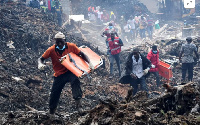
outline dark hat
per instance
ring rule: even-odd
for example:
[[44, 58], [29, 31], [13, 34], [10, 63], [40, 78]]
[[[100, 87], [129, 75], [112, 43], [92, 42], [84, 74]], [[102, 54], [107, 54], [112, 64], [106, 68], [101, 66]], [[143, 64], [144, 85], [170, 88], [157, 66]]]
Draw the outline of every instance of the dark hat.
[[157, 50], [157, 46], [155, 45], [153, 45], [152, 48], [153, 50]]
[[192, 38], [191, 37], [187, 37], [186, 40], [187, 42], [191, 42], [192, 40]]
[[139, 52], [140, 51], [139, 48], [133, 48], [133, 52]]
[[109, 26], [113, 26], [113, 25], [110, 21]]

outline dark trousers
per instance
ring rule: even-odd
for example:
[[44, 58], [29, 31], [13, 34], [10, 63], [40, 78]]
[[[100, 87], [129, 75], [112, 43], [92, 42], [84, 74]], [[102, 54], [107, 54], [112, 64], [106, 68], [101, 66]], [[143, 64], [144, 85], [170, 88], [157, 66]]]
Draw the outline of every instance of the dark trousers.
[[182, 80], [185, 80], [187, 69], [188, 71], [188, 81], [192, 81], [193, 77], [193, 63], [182, 63]]
[[135, 40], [135, 29], [131, 29], [130, 31], [132, 40]]
[[160, 80], [158, 71], [156, 72], [150, 72], [150, 74], [153, 74], [156, 78], [156, 83], [158, 87], [160, 84]]
[[146, 38], [145, 31], [145, 29], [140, 29], [139, 33], [140, 31], [140, 37], [143, 38], [141, 39]]
[[153, 26], [148, 26], [147, 28], [148, 36], [151, 40], [152, 38], [153, 30]]
[[119, 76], [121, 76], [120, 63], [120, 54], [119, 53], [115, 55], [111, 55], [110, 53], [110, 75], [113, 75], [113, 68], [114, 58], [117, 64], [119, 73]]
[[50, 97], [49, 108], [51, 109], [55, 109], [57, 107], [61, 93], [62, 90], [67, 82], [70, 82], [71, 84], [72, 94], [74, 99], [77, 100], [82, 98], [82, 91], [80, 86], [80, 82], [77, 76], [76, 76], [72, 73], [69, 71], [67, 71], [67, 72], [57, 77], [54, 77], [54, 80], [53, 85], [51, 91]]
[[58, 24], [61, 28], [62, 24], [62, 18], [60, 17], [57, 18], [58, 22]]
[[132, 82], [130, 84], [133, 88], [133, 95], [135, 95], [137, 93], [138, 89], [138, 84], [140, 84], [141, 88], [141, 90], [146, 91], [148, 94], [148, 89], [147, 85], [145, 81], [145, 77], [143, 76], [140, 78], [136, 79], [132, 79]]

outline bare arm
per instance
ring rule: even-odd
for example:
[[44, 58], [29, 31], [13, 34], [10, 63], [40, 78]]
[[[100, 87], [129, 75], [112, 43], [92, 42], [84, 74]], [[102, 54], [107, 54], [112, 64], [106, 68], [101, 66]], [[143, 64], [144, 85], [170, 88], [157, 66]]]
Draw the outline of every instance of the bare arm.
[[81, 50], [80, 53], [78, 55], [82, 57], [86, 62], [90, 63], [90, 60], [86, 54], [84, 54]]

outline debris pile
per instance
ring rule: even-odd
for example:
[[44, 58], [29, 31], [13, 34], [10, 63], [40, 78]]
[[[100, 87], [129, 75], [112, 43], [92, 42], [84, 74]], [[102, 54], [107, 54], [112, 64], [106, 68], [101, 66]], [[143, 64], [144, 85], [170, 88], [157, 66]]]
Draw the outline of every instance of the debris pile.
[[[90, 43], [67, 33], [67, 30], [59, 28], [56, 24], [51, 14], [44, 14], [40, 10], [27, 7], [21, 4], [12, 3], [15, 5], [1, 6], [0, 10], [0, 14], [2, 19], [0, 23], [1, 27], [0, 32], [0, 39], [1, 43], [0, 50], [0, 77], [1, 81], [0, 90], [1, 107], [0, 112], [17, 111], [21, 110], [25, 111], [29, 110], [28, 106], [41, 111], [48, 111], [48, 104], [50, 89], [52, 85], [53, 81], [53, 70], [50, 62], [45, 62], [48, 67], [45, 71], [39, 71], [37, 67], [37, 60], [46, 49], [50, 46], [54, 44], [53, 35], [59, 31], [61, 31], [65, 33], [67, 37], [66, 41], [75, 43], [78, 46], [85, 45], [89, 47], [101, 55], [101, 52], [96, 48], [90, 45]], [[88, 82], [86, 78], [81, 80], [83, 88], [84, 95], [83, 104], [86, 109], [90, 109], [96, 105], [100, 96], [108, 96], [117, 95], [116, 98], [121, 99], [126, 96], [126, 90], [130, 87], [126, 86], [123, 88], [121, 88], [117, 85], [113, 85], [114, 81], [109, 81], [107, 77], [108, 72], [101, 68], [92, 75], [93, 79], [91, 83]], [[73, 112], [73, 102], [70, 85], [66, 83], [66, 86], [62, 93], [60, 101], [60, 107], [57, 111], [69, 112]], [[121, 90], [119, 95], [118, 90]]]
[[[101, 55], [101, 53], [88, 42], [67, 33], [67, 29], [58, 28], [52, 15], [44, 14], [38, 10], [26, 7], [20, 4], [16, 4], [13, 6], [1, 6], [0, 11], [1, 20], [0, 25], [0, 42], [2, 43], [0, 47], [0, 104], [0, 123], [5, 124], [64, 124], [68, 125], [73, 124], [80, 124], [84, 125], [93, 124], [189, 124], [194, 125], [199, 124], [200, 120], [199, 108], [200, 102], [199, 98], [200, 92], [198, 74], [195, 74], [195, 83], [189, 83], [185, 85], [176, 87], [168, 86], [165, 88], [169, 91], [149, 100], [145, 92], [139, 92], [135, 97], [131, 96], [132, 88], [127, 85], [118, 84], [118, 78], [108, 79], [108, 71], [101, 67], [92, 74], [92, 81], [88, 83], [87, 78], [81, 79], [83, 91], [83, 98], [82, 103], [84, 112], [77, 112], [74, 108], [74, 101], [72, 97], [70, 85], [66, 84], [62, 92], [56, 115], [52, 116], [48, 114], [48, 104], [50, 89], [52, 85], [52, 77], [53, 71], [49, 62], [45, 62], [49, 67], [44, 71], [39, 71], [37, 68], [37, 60], [46, 49], [53, 44], [53, 34], [59, 31], [64, 32], [67, 36], [67, 41], [75, 43], [79, 46], [86, 45]], [[127, 57], [128, 51], [124, 51], [121, 56], [123, 60]], [[178, 74], [180, 75], [180, 69], [177, 69]]]

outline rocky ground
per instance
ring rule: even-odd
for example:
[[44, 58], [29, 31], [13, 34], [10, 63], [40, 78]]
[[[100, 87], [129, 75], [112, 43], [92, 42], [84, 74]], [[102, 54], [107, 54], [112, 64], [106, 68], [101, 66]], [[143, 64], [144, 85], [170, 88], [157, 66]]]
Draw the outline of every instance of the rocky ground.
[[[48, 103], [50, 91], [53, 80], [53, 71], [51, 65], [50, 60], [46, 63], [49, 67], [42, 71], [37, 70], [37, 60], [48, 47], [54, 44], [53, 36], [56, 32], [60, 31], [64, 32], [67, 37], [67, 41], [75, 43], [79, 46], [86, 45], [100, 55], [105, 55], [94, 45], [95, 41], [88, 42], [79, 37], [69, 34], [69, 30], [65, 28], [59, 28], [56, 23], [51, 13], [45, 14], [38, 10], [26, 7], [21, 4], [12, 3], [8, 5], [0, 7], [0, 44], [0, 103], [0, 124], [9, 125], [13, 125], [18, 124], [22, 125], [37, 124], [41, 125], [58, 124], [64, 124], [68, 125], [72, 124], [91, 125], [105, 124], [120, 125], [142, 124], [163, 125], [171, 124], [176, 125], [195, 125], [200, 124], [200, 119], [199, 108], [200, 102], [199, 97], [200, 93], [199, 80], [200, 82], [198, 71], [199, 73], [198, 63], [195, 68], [194, 83], [189, 83], [183, 86], [177, 86], [180, 80], [181, 72], [180, 67], [181, 66], [173, 62], [176, 58], [178, 49], [182, 41], [180, 40], [175, 40], [175, 42], [171, 40], [160, 41], [160, 48], [163, 48], [161, 52], [161, 58], [170, 60], [174, 67], [173, 71], [174, 75], [174, 78], [171, 83], [172, 87], [166, 87], [166, 92], [164, 87], [156, 88], [153, 78], [148, 78], [147, 82], [153, 96], [151, 99], [148, 99], [145, 92], [139, 92], [136, 96], [132, 97], [131, 94], [132, 89], [127, 85], [123, 85], [118, 83], [119, 78], [108, 79], [108, 64], [106, 59], [106, 68], [101, 67], [92, 74], [92, 81], [90, 82], [85, 78], [81, 79], [83, 92], [84, 93], [82, 102], [84, 111], [80, 113], [76, 111], [72, 97], [70, 85], [66, 84], [65, 88], [63, 89], [56, 115], [52, 116], [48, 114]], [[130, 50], [130, 49], [123, 51], [121, 55], [121, 61], [125, 60]], [[150, 45], [145, 44], [139, 46], [143, 51], [144, 55], [148, 50]], [[172, 52], [175, 47], [176, 51]], [[122, 69], [124, 65], [122, 62]]]

